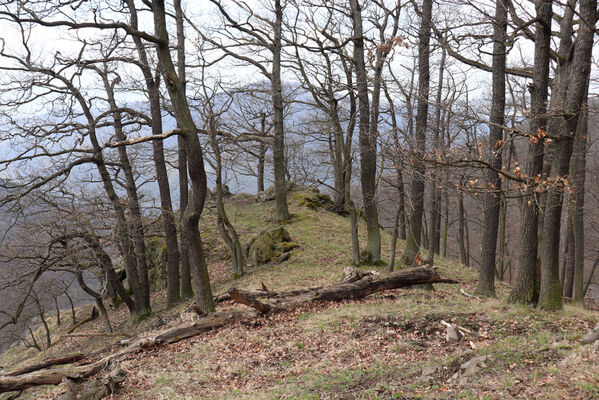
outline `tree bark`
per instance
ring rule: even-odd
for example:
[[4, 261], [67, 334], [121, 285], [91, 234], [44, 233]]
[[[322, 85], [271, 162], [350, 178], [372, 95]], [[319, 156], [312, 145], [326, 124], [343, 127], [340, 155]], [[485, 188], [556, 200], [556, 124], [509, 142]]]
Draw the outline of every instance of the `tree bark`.
[[422, 231], [422, 221], [424, 209], [425, 175], [425, 166], [424, 162], [426, 142], [426, 136], [428, 113], [428, 106], [430, 79], [430, 72], [429, 63], [432, 11], [432, 0], [423, 0], [421, 12], [421, 20], [419, 32], [418, 63], [419, 72], [418, 79], [418, 104], [417, 109], [415, 142], [413, 152], [413, 173], [411, 189], [411, 197], [413, 205], [413, 211], [410, 219], [406, 246], [402, 258], [402, 263], [408, 266], [412, 265], [420, 251], [420, 247]]
[[[533, 179], [541, 174], [543, 166], [543, 157], [544, 139], [539, 133], [546, 130], [547, 96], [548, 92], [552, 7], [552, 0], [540, 0], [536, 5], [537, 25], [535, 35], [535, 59], [531, 95], [530, 132], [536, 137], [529, 142], [528, 157], [525, 172], [526, 176]], [[521, 222], [518, 258], [515, 283], [508, 299], [509, 302], [527, 304], [533, 303], [536, 299], [536, 279], [538, 244], [538, 223], [539, 219], [538, 196], [530, 187], [521, 201]]]
[[[120, 163], [125, 177], [125, 187], [127, 194], [127, 202], [130, 214], [130, 227], [129, 232], [132, 237], [134, 246], [137, 269], [142, 296], [135, 300], [150, 313], [150, 290], [149, 283], [144, 230], [141, 211], [134, 174], [128, 155], [126, 146], [118, 146], [118, 151]], [[118, 109], [114, 95], [114, 82], [109, 82], [108, 70], [100, 71], [105, 88], [109, 105], [114, 110], [112, 114], [114, 131], [116, 139], [122, 142], [127, 140], [126, 136], [123, 129], [121, 112], [117, 111]]]
[[[558, 310], [562, 308], [562, 291], [559, 278], [559, 249], [561, 214], [563, 199], [563, 192], [567, 184], [565, 180], [567, 176], [579, 119], [585, 97], [588, 90], [587, 83], [591, 68], [591, 57], [594, 35], [595, 16], [597, 0], [580, 0], [580, 12], [585, 18], [581, 19], [572, 62], [568, 69], [569, 71], [566, 102], [560, 135], [555, 139], [556, 145], [550, 175], [552, 186], [547, 193], [545, 215], [543, 227], [542, 260], [541, 265], [542, 269], [539, 299], [539, 307], [548, 310]], [[579, 287], [579, 293], [583, 291]]]
[[496, 268], [495, 266], [500, 207], [501, 180], [499, 175], [496, 171], [501, 169], [502, 163], [503, 132], [505, 105], [505, 80], [506, 58], [507, 14], [507, 0], [496, 0], [495, 11], [494, 29], [492, 101], [489, 131], [489, 158], [488, 162], [493, 169], [489, 168], [486, 172], [488, 186], [492, 191], [486, 195], [484, 214], [484, 229], [482, 241], [482, 260], [476, 293], [482, 296], [495, 297], [494, 281]]
[[[191, 190], [187, 206], [183, 214], [182, 225], [182, 240], [188, 245], [190, 266], [192, 271], [195, 299], [196, 305], [204, 312], [214, 311], [214, 306], [210, 280], [206, 263], [199, 231], [199, 220], [204, 207], [207, 189], [207, 183], [206, 172], [204, 167], [203, 152], [197, 133], [197, 129], [193, 120], [185, 94], [184, 84], [178, 76], [173, 63], [168, 45], [169, 39], [166, 23], [166, 12], [163, 0], [153, 0], [154, 27], [156, 35], [160, 40], [156, 47], [166, 86], [171, 100], [178, 125], [182, 128], [188, 165], [188, 171], [191, 182]], [[132, 0], [128, 0], [131, 8], [135, 6]]]
[[361, 259], [370, 263], [380, 262], [380, 235], [376, 197], [376, 160], [377, 156], [376, 145], [376, 138], [370, 128], [370, 111], [368, 87], [368, 81], [364, 56], [364, 43], [361, 7], [358, 0], [350, 0], [353, 31], [353, 39], [354, 48], [353, 61], [355, 66], [356, 84], [358, 94], [360, 166], [360, 176], [367, 229], [367, 244]]
[[274, 34], [274, 39], [272, 45], [273, 62], [272, 63], [272, 77], [271, 81], [272, 87], [273, 118], [274, 128], [273, 152], [274, 172], [275, 210], [275, 222], [281, 222], [289, 219], [289, 214], [287, 200], [287, 185], [285, 177], [286, 166], [285, 155], [285, 146], [283, 102], [281, 75], [282, 26], [283, 12], [281, 0], [274, 0], [275, 11]]

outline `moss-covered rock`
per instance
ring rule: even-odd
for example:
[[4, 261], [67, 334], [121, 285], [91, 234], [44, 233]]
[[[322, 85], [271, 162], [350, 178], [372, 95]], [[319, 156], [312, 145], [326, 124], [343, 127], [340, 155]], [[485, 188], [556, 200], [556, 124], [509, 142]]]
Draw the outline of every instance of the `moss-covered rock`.
[[314, 188], [304, 190], [297, 193], [292, 197], [298, 204], [300, 206], [306, 207], [313, 210], [322, 209], [330, 210], [334, 208], [334, 203], [328, 194], [321, 194], [318, 189]]
[[247, 248], [248, 257], [247, 258], [249, 264], [253, 266], [264, 264], [278, 257], [283, 253], [297, 247], [297, 244], [292, 242], [289, 234], [287, 230], [281, 226], [274, 227], [264, 231], [251, 241]]

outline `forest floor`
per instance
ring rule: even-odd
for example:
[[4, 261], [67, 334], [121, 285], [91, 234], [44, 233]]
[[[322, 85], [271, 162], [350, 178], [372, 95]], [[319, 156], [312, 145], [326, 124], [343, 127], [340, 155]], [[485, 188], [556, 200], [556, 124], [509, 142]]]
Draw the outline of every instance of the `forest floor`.
[[[173, 344], [126, 356], [119, 362], [129, 373], [115, 399], [413, 399], [599, 399], [599, 352], [590, 345], [581, 345], [578, 340], [599, 321], [598, 312], [568, 305], [559, 313], [548, 313], [528, 307], [506, 304], [509, 285], [497, 283], [497, 299], [480, 299], [463, 295], [460, 290], [473, 294], [476, 286], [476, 271], [439, 257], [435, 262], [442, 276], [460, 281], [459, 285], [435, 284], [435, 290], [403, 289], [382, 292], [357, 301], [311, 303], [287, 312], [229, 325]], [[271, 291], [335, 283], [341, 279], [343, 268], [349, 266], [351, 245], [348, 219], [323, 210], [310, 210], [299, 206], [292, 197], [291, 208], [294, 218], [286, 227], [299, 247], [290, 259], [280, 264], [270, 264], [248, 270], [246, 276], [232, 282], [226, 249], [213, 223], [215, 211], [209, 207], [201, 225], [216, 294], [233, 287], [257, 290], [264, 283]], [[64, 337], [69, 316], [64, 311], [62, 327], [52, 323], [53, 346], [41, 353], [17, 345], [0, 357], [0, 365], [7, 368], [31, 364], [42, 359], [80, 352], [99, 355], [119, 349], [117, 337]], [[152, 295], [154, 315], [133, 329], [126, 325], [127, 313], [123, 306], [110, 312], [115, 331], [140, 334], [163, 329], [193, 318], [186, 303], [167, 311], [164, 292]], [[269, 225], [273, 205], [237, 200], [228, 203], [229, 215], [245, 242]], [[481, 355], [491, 356], [474, 376], [452, 378], [464, 362]], [[52, 399], [64, 390], [60, 385], [28, 389], [22, 394], [21, 399]], [[447, 343], [442, 319], [473, 332], [458, 343]], [[100, 319], [78, 328], [77, 333], [101, 333], [103, 328]], [[389, 258], [390, 236], [386, 232], [383, 236], [383, 260]], [[219, 310], [244, 309], [239, 305], [224, 303], [217, 305]], [[80, 319], [89, 313], [89, 306], [78, 311]], [[374, 267], [383, 273], [387, 267]]]

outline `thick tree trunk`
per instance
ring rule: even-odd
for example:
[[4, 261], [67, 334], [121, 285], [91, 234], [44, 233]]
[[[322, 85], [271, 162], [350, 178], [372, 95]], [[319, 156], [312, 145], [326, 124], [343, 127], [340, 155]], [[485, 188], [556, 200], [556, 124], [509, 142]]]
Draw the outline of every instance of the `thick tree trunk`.
[[413, 172], [411, 192], [411, 198], [413, 205], [413, 210], [410, 220], [406, 245], [402, 258], [402, 263], [408, 266], [412, 265], [420, 251], [420, 246], [422, 231], [422, 221], [424, 209], [425, 177], [425, 166], [424, 162], [426, 143], [426, 136], [428, 113], [428, 106], [430, 79], [429, 61], [432, 11], [432, 0], [423, 0], [419, 33], [419, 40], [418, 57], [419, 61], [418, 90], [418, 105], [417, 109], [415, 142], [413, 152]]
[[[549, 61], [551, 32], [552, 0], [542, 0], [536, 3], [537, 24], [535, 36], [535, 58], [531, 96], [530, 133], [537, 136], [529, 142], [528, 157], [525, 173], [530, 179], [540, 176], [543, 166], [543, 156], [544, 140], [539, 133], [546, 130], [546, 121], [547, 99], [549, 80]], [[535, 301], [536, 294], [535, 286], [537, 265], [539, 212], [538, 207], [538, 196], [531, 187], [521, 201], [521, 223], [518, 258], [516, 277], [512, 291], [508, 299], [509, 302], [528, 304]]]
[[[588, 87], [587, 83], [591, 68], [591, 56], [593, 45], [595, 17], [597, 0], [580, 0], [580, 14], [586, 17], [580, 21], [577, 40], [571, 65], [569, 67], [568, 85], [566, 101], [563, 117], [561, 134], [556, 140], [555, 152], [550, 174], [552, 185], [547, 194], [545, 216], [543, 228], [542, 261], [541, 265], [542, 269], [539, 299], [539, 307], [548, 310], [557, 310], [562, 308], [562, 293], [559, 277], [559, 247], [561, 216], [563, 200], [563, 194], [566, 184], [564, 180], [567, 176], [576, 132], [581, 111]], [[574, 227], [575, 235], [576, 242], [576, 227]]]
[[505, 80], [506, 58], [507, 14], [507, 0], [496, 0], [495, 11], [494, 29], [492, 101], [489, 131], [489, 163], [495, 170], [489, 168], [486, 172], [488, 186], [491, 191], [486, 196], [484, 215], [484, 229], [482, 241], [482, 261], [476, 293], [482, 296], [495, 297], [494, 281], [496, 268], [495, 266], [500, 207], [501, 180], [496, 170], [501, 170], [502, 162], [502, 150], [503, 132], [505, 105]]

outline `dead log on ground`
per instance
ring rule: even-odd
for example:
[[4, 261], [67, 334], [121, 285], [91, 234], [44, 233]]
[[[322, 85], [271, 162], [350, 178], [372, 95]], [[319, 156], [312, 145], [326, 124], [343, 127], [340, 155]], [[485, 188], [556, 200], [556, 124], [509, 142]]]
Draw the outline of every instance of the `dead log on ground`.
[[[296, 296], [319, 290], [324, 288], [324, 286], [298, 289], [286, 291], [271, 291], [266, 288], [262, 282], [262, 290], [250, 292], [245, 291], [241, 294], [247, 295], [249, 292], [253, 298], [283, 298]], [[374, 270], [366, 271], [361, 271], [348, 267], [343, 270], [344, 275], [343, 279], [338, 283], [350, 283], [355, 282], [365, 277], [372, 276], [377, 276], [381, 274]], [[214, 302], [218, 303], [232, 300], [230, 293], [223, 293], [214, 297]]]
[[[283, 292], [245, 292], [232, 288], [229, 292], [232, 299], [239, 303], [252, 306], [262, 313], [288, 309], [311, 301], [339, 301], [349, 299], [358, 299], [383, 290], [396, 289], [413, 285], [433, 283], [457, 283], [456, 281], [442, 278], [434, 268], [426, 266], [406, 269], [383, 275], [367, 275], [353, 282], [343, 282], [329, 286]], [[274, 306], [257, 301], [258, 297], [274, 299]]]
[[253, 311], [247, 312], [224, 312], [209, 314], [203, 318], [162, 331], [155, 334], [139, 338], [128, 342], [128, 346], [99, 360], [86, 365], [61, 367], [54, 369], [46, 369], [15, 376], [0, 376], [0, 393], [16, 391], [39, 385], [59, 385], [64, 378], [76, 376], [80, 379], [84, 379], [105, 368], [121, 356], [140, 351], [145, 348], [179, 341], [239, 320], [255, 318], [259, 315]]
[[81, 353], [51, 359], [47, 359], [37, 364], [27, 366], [16, 369], [8, 372], [3, 375], [7, 376], [16, 376], [47, 368], [54, 366], [68, 364], [76, 362], [81, 360], [86, 357], [82, 354]]
[[65, 377], [63, 381], [66, 387], [67, 391], [55, 400], [98, 400], [115, 393], [120, 385], [125, 379], [128, 372], [119, 366], [112, 371], [111, 373], [104, 377], [98, 378], [88, 382], [82, 383], [78, 377]]

